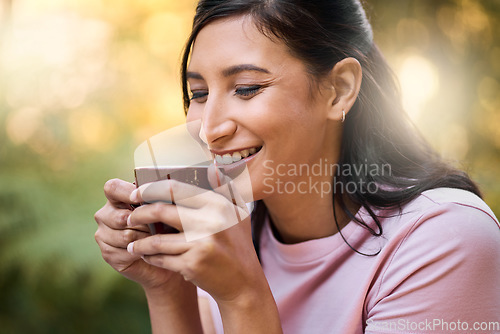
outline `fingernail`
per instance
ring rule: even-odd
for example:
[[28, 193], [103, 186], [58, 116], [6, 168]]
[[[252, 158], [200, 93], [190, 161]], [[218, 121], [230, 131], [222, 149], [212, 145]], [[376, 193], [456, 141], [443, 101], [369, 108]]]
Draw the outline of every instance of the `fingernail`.
[[133, 253], [134, 242], [132, 242], [128, 244], [127, 246], [127, 250], [130, 254], [134, 254]]
[[138, 190], [139, 189], [134, 189], [136, 190], [133, 190], [130, 196], [130, 201], [133, 202], [138, 202], [137, 194]]
[[129, 226], [130, 228], [131, 224], [131, 216], [130, 214], [127, 218], [127, 226]]

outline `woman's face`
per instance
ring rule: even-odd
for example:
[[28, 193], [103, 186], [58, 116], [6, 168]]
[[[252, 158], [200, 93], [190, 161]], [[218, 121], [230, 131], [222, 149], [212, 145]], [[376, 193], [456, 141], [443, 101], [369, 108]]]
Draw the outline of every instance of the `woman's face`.
[[242, 17], [215, 21], [203, 28], [195, 40], [187, 72], [187, 76], [192, 98], [186, 121], [202, 120], [200, 136], [207, 144], [218, 164], [235, 166], [245, 162], [249, 169], [255, 200], [272, 196], [270, 187], [278, 182], [298, 182], [301, 176], [293, 175], [277, 176], [290, 168], [304, 164], [312, 165], [326, 159], [332, 164], [337, 160], [340, 137], [340, 128], [326, 118], [331, 103], [329, 94], [324, 94], [324, 88], [312, 82], [303, 62], [292, 56], [284, 44], [270, 39], [257, 30], [249, 17]]

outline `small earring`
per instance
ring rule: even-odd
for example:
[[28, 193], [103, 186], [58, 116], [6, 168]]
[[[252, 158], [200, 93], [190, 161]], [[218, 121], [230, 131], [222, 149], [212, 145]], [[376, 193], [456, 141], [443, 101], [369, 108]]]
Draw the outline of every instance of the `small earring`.
[[346, 117], [345, 111], [343, 108], [342, 113], [342, 117], [341, 122], [343, 123], [344, 122]]

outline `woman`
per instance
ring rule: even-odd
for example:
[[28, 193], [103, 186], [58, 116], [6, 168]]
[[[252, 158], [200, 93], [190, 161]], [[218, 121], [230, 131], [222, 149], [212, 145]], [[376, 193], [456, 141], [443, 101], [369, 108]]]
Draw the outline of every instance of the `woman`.
[[[124, 276], [139, 283], [145, 289], [154, 333], [366, 333], [444, 333], [462, 330], [492, 332], [500, 329], [483, 327], [500, 320], [500, 294], [496, 286], [500, 279], [500, 228], [494, 215], [480, 198], [479, 190], [466, 174], [445, 164], [411, 125], [403, 111], [395, 82], [372, 38], [372, 31], [358, 0], [317, 1], [251, 0], [200, 0], [183, 59], [182, 76], [187, 121], [201, 121], [200, 135], [220, 165], [247, 164], [256, 205], [251, 216], [224, 231], [187, 243], [182, 233], [150, 236], [147, 224], [159, 221], [183, 231], [176, 205], [167, 204], [171, 191], [192, 192], [191, 186], [170, 180], [136, 191], [133, 184], [114, 179], [105, 184], [106, 205], [95, 214], [98, 227], [96, 238], [105, 260]], [[218, 224], [235, 209], [232, 201], [216, 190], [204, 203], [186, 208], [200, 224]], [[146, 188], [150, 199], [162, 201], [132, 210], [131, 205], [143, 202]]]

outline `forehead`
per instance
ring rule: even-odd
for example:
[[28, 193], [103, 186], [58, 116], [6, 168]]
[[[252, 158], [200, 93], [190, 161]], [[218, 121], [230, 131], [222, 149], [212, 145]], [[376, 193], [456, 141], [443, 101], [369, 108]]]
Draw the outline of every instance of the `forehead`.
[[293, 58], [284, 44], [278, 40], [272, 40], [259, 31], [252, 20], [249, 16], [241, 16], [233, 18], [222, 19], [211, 22], [200, 31], [193, 45], [189, 67], [189, 71], [200, 71], [203, 69], [215, 69], [240, 64], [254, 64], [265, 65], [269, 67], [282, 67], [286, 64], [295, 63], [300, 63], [297, 59]]

